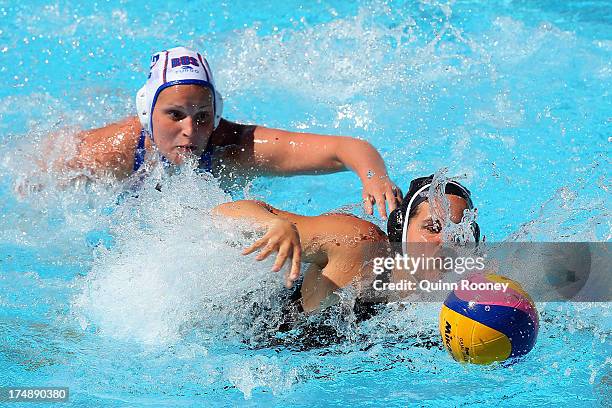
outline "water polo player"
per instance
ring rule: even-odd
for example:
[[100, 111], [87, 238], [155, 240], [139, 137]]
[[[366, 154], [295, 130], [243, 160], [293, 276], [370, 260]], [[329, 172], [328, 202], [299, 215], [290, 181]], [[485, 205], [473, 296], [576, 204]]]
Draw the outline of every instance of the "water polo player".
[[[401, 243], [432, 243], [437, 244], [442, 242], [442, 221], [443, 214], [435, 214], [429, 201], [430, 189], [434, 183], [434, 176], [430, 175], [412, 180], [408, 190], [400, 206], [390, 214], [387, 224], [387, 231], [390, 242]], [[448, 217], [455, 225], [459, 225], [462, 220], [466, 210], [475, 210], [470, 191], [459, 183], [453, 180], [449, 180], [445, 183], [438, 184], [443, 185], [445, 196], [448, 201]], [[465, 223], [466, 229], [455, 232], [453, 239], [465, 242], [470, 241], [480, 241], [480, 230], [478, 224], [474, 221]], [[461, 234], [458, 238], [457, 233]]]
[[366, 212], [372, 215], [374, 203], [378, 206], [379, 216], [386, 218], [386, 201], [391, 212], [401, 200], [401, 193], [389, 178], [383, 160], [375, 148], [368, 142], [349, 137], [329, 136], [292, 132], [253, 125], [245, 125], [231, 122], [222, 118], [223, 101], [214, 84], [212, 73], [206, 59], [199, 53], [180, 46], [153, 54], [148, 80], [136, 96], [138, 115], [104, 127], [83, 132], [76, 158], [69, 163], [74, 166], [124, 178], [142, 168], [155, 150], [166, 163], [179, 164], [188, 156], [199, 158], [201, 168], [222, 177], [239, 174], [247, 176], [268, 174], [275, 175], [320, 174], [350, 169], [359, 176], [363, 184], [362, 196]]
[[[279, 271], [288, 258], [292, 257], [292, 266], [287, 278], [288, 287], [299, 278], [301, 260], [309, 263], [302, 282], [295, 292], [295, 300], [299, 301], [303, 310], [308, 312], [321, 309], [338, 299], [334, 294], [335, 290], [357, 282], [365, 292], [371, 292], [372, 260], [376, 257], [389, 257], [385, 243], [401, 242], [404, 248], [407, 243], [429, 243], [438, 244], [443, 241], [443, 231], [451, 222], [455, 224], [462, 221], [466, 210], [474, 210], [470, 192], [459, 183], [451, 180], [441, 184], [449, 203], [448, 216], [436, 221], [430, 209], [428, 193], [433, 183], [433, 175], [413, 180], [401, 206], [389, 215], [388, 237], [374, 224], [348, 214], [325, 214], [318, 216], [303, 216], [279, 210], [258, 201], [237, 201], [219, 206], [216, 211], [224, 216], [248, 219], [267, 228], [266, 234], [243, 252], [247, 254], [262, 249], [256, 259], [261, 261], [274, 252], [279, 252], [272, 270]], [[381, 301], [381, 296], [369, 294], [365, 295], [369, 300], [359, 302], [363, 310], [371, 310], [366, 304]], [[471, 232], [473, 240], [478, 241], [480, 232], [477, 224], [472, 220], [467, 226]]]

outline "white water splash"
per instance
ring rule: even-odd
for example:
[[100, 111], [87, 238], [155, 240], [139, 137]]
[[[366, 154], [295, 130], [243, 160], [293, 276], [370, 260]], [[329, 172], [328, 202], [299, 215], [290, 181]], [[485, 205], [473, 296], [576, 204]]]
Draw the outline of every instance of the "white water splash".
[[450, 203], [445, 193], [446, 185], [453, 179], [446, 176], [448, 169], [444, 168], [435, 173], [427, 194], [430, 207], [430, 213], [434, 222], [439, 222], [442, 227], [442, 242], [453, 242], [461, 244], [474, 241], [473, 221], [476, 222], [477, 213], [476, 209], [465, 209], [460, 223], [454, 223], [451, 219]]
[[[232, 325], [239, 325], [249, 311], [249, 303], [243, 297], [254, 293], [250, 302], [271, 303], [272, 294], [282, 287], [282, 275], [269, 272], [271, 262], [258, 263], [240, 253], [255, 237], [242, 232], [246, 226], [226, 219], [214, 218], [210, 211], [213, 207], [230, 199], [219, 187], [216, 180], [183, 167], [177, 174], [148, 178], [134, 196], [127, 197], [114, 213], [111, 232], [116, 242], [111, 250], [101, 250], [95, 260], [91, 271], [80, 284], [83, 290], [74, 300], [74, 306], [84, 316], [86, 321], [112, 337], [137, 339], [145, 343], [159, 344], [173, 342], [196, 327], [208, 327], [212, 330], [207, 336], [214, 336], [220, 332], [232, 332]], [[245, 329], [237, 327], [234, 331], [242, 335]]]

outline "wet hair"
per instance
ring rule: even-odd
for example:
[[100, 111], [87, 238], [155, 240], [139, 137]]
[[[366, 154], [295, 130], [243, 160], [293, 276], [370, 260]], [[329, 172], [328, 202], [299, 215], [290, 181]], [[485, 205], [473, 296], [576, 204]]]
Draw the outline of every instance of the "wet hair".
[[[409, 188], [400, 207], [394, 210], [389, 216], [387, 224], [387, 232], [390, 242], [401, 242], [404, 229], [404, 222], [408, 223], [417, 213], [419, 204], [428, 200], [428, 196], [427, 191], [433, 181], [433, 175], [417, 178], [411, 181]], [[473, 210], [474, 206], [471, 198], [471, 194], [469, 190], [459, 183], [451, 180], [445, 185], [445, 193], [457, 196], [462, 198], [466, 201], [468, 209]], [[472, 225], [475, 241], [478, 242], [480, 238], [480, 229], [477, 223], [473, 221]]]

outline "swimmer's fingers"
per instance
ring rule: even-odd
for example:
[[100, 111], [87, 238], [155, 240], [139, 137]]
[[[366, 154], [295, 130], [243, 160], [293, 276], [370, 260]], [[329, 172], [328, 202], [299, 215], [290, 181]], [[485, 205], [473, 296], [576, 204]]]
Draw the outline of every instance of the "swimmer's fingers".
[[274, 264], [272, 268], [273, 273], [274, 272], [279, 272], [282, 267], [286, 261], [290, 253], [291, 248], [291, 244], [289, 243], [283, 243], [279, 248], [277, 256]]
[[386, 206], [385, 195], [381, 192], [376, 194], [374, 197], [375, 198], [375, 202], [378, 208], [378, 212], [382, 220], [387, 218], [386, 210]]
[[301, 264], [301, 246], [299, 241], [295, 242], [287, 242], [281, 245], [274, 265], [272, 271], [279, 272], [287, 260], [288, 257], [292, 257], [291, 268], [286, 278], [286, 285], [289, 289], [295, 280], [299, 279]]
[[278, 246], [275, 241], [274, 241], [270, 239], [267, 244], [255, 258], [257, 261], [261, 261], [265, 259], [273, 252], [278, 249]]
[[399, 187], [395, 186], [394, 187], [394, 193], [396, 197], [397, 202], [400, 206], [403, 202], [403, 198], [404, 196], [402, 191]]
[[363, 196], [363, 202], [364, 210], [367, 215], [372, 215], [373, 213], [373, 209], [372, 196], [368, 193], [364, 193]]
[[243, 250], [242, 254], [244, 255], [248, 255], [254, 252], [258, 249], [267, 244], [268, 242], [268, 235], [266, 234], [260, 239], [255, 242], [249, 247]]
[[292, 263], [291, 270], [286, 282], [286, 288], [290, 288], [293, 284], [300, 276], [301, 260], [301, 247], [299, 243], [293, 245]]
[[388, 203], [389, 207], [389, 212], [391, 212], [395, 210], [401, 203], [401, 191], [396, 186], [392, 185], [388, 186], [387, 190], [385, 193], [385, 197]]

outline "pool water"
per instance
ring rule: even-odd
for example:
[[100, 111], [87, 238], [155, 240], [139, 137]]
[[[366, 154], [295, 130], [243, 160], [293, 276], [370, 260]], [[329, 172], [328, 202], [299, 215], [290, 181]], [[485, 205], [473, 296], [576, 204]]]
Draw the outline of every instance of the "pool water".
[[[248, 240], [232, 226], [211, 219], [209, 209], [231, 198], [215, 180], [184, 168], [176, 174], [153, 173], [136, 195], [124, 184], [86, 182], [79, 174], [52, 175], [39, 169], [37, 160], [66, 154], [60, 144], [44, 148], [41, 142], [51, 132], [68, 141], [77, 129], [99, 126], [134, 113], [134, 94], [144, 81], [150, 53], [180, 44], [204, 50], [224, 98], [227, 119], [302, 131], [356, 136], [370, 141], [384, 156], [393, 179], [405, 190], [410, 179], [448, 168], [448, 174], [459, 176], [474, 193], [480, 226], [489, 241], [610, 241], [610, 190], [612, 1], [362, 1], [271, 2], [253, 7], [252, 2], [74, 2], [0, 2], [0, 193], [0, 386], [69, 386], [73, 406], [346, 406], [348, 401], [355, 406], [611, 406], [611, 311], [609, 303], [539, 303], [540, 333], [534, 350], [516, 365], [460, 366], [443, 349], [437, 333], [438, 304], [389, 305], [367, 322], [355, 323], [348, 292], [339, 308], [316, 323], [332, 329], [332, 337], [302, 328], [279, 334], [274, 327], [282, 318], [282, 277], [268, 272], [270, 266], [239, 255]], [[259, 198], [284, 209], [310, 215], [341, 209], [360, 215], [360, 182], [351, 172], [325, 176], [257, 179], [233, 197]]]

